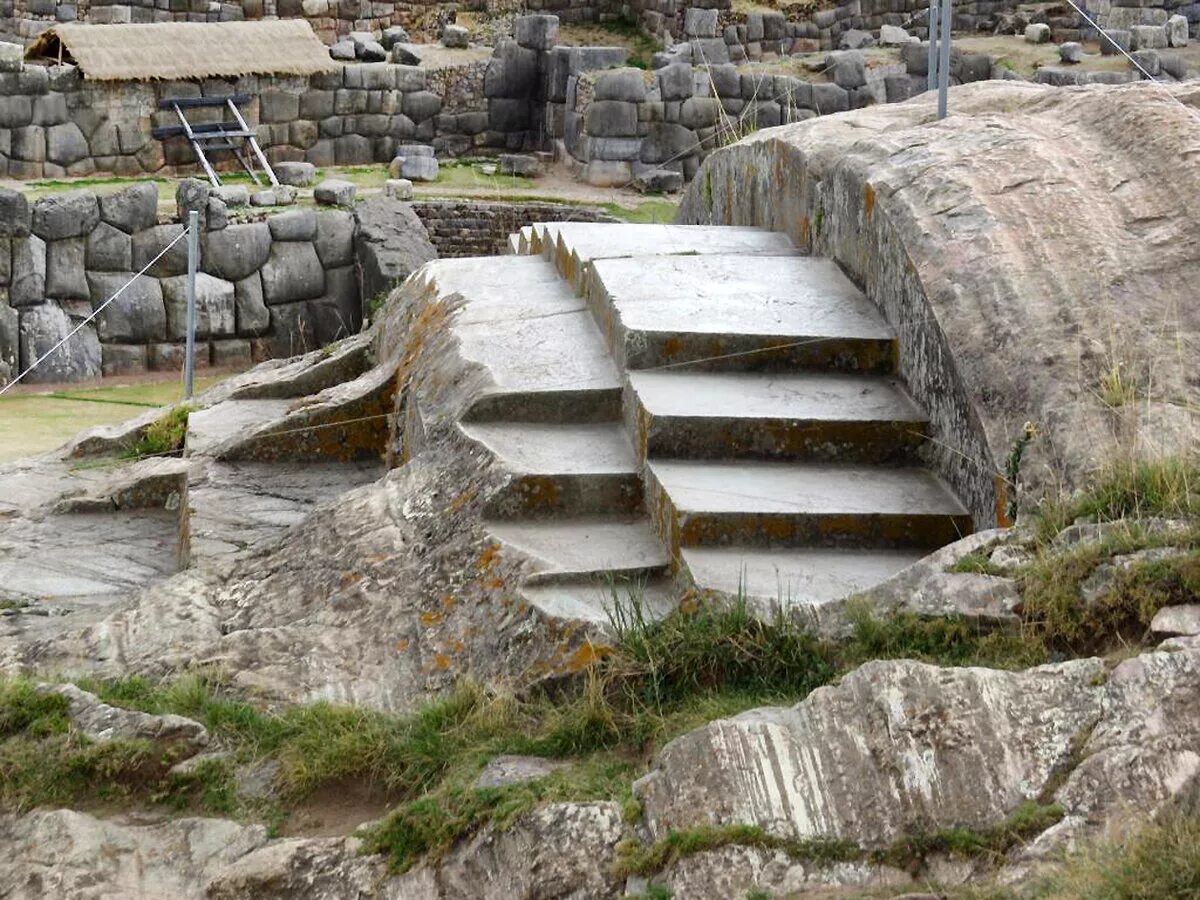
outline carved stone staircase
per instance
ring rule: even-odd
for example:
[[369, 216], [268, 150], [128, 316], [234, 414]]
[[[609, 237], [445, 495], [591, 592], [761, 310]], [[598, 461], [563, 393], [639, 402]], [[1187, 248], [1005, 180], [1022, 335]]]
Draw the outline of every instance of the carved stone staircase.
[[680, 587], [746, 597], [762, 615], [778, 609], [820, 617], [820, 608], [886, 578], [930, 551], [972, 531], [971, 518], [956, 497], [918, 458], [927, 420], [894, 376], [896, 337], [873, 306], [831, 261], [798, 255], [785, 235], [750, 228], [552, 223], [528, 227], [510, 240], [513, 256], [439, 263], [439, 288], [460, 292], [467, 299], [456, 324], [462, 352], [486, 365], [495, 383], [475, 401], [459, 426], [513, 472], [509, 486], [492, 500], [487, 524], [492, 537], [535, 560], [535, 572], [523, 587], [526, 601], [555, 617], [605, 623], [614, 585], [637, 581], [650, 615], [665, 615]]

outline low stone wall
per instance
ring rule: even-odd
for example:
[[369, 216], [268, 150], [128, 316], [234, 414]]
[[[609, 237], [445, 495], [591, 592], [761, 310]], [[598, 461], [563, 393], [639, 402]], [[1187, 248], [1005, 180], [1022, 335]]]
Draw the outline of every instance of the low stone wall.
[[507, 240], [509, 235], [532, 223], [566, 221], [595, 222], [617, 222], [616, 218], [597, 208], [547, 202], [504, 203], [458, 200], [413, 202], [412, 207], [424, 225], [440, 257], [458, 257], [500, 255], [508, 252]]
[[79, 0], [59, 4], [42, 0], [1, 0], [0, 5], [0, 39], [28, 44], [55, 22], [81, 21], [96, 24], [171, 22], [220, 22], [275, 18], [302, 18], [308, 21], [317, 35], [327, 44], [332, 44], [354, 31], [378, 32], [394, 25], [402, 26], [414, 35], [436, 38], [458, 4], [444, 0], [399, 0], [393, 3], [374, 0], [137, 0], [133, 2], [114, 2], [110, 0]]
[[[358, 331], [363, 314], [355, 264], [355, 217], [350, 211], [295, 209], [238, 225], [208, 216], [200, 244], [201, 258], [197, 282], [199, 361], [203, 364], [244, 366], [261, 358], [292, 355]], [[144, 268], [185, 229], [179, 222], [158, 222], [158, 186], [148, 181], [105, 196], [84, 190], [49, 195], [29, 205], [22, 194], [0, 190], [0, 369], [0, 381], [29, 366]], [[26, 379], [35, 383], [181, 368], [185, 335], [187, 239], [178, 241], [61, 351]]]
[[[0, 177], [31, 179], [108, 173], [125, 176], [148, 174], [191, 174], [196, 168], [193, 151], [183, 138], [156, 141], [150, 134], [154, 126], [178, 124], [174, 112], [157, 108], [161, 99], [246, 94], [254, 98], [241, 110], [248, 123], [256, 127], [258, 140], [271, 161], [308, 161], [320, 166], [389, 163], [399, 143], [434, 142], [441, 129], [450, 138], [437, 144], [444, 154], [462, 153], [486, 142], [487, 116], [483, 114], [483, 68], [478, 64], [435, 71], [434, 91], [428, 88], [425, 68], [380, 63], [347, 65], [335, 72], [310, 77], [253, 77], [174, 82], [87, 82], [75, 67], [27, 65], [16, 61], [0, 73]], [[218, 121], [223, 117], [221, 108], [189, 112], [192, 122]], [[236, 161], [223, 160], [222, 167], [236, 168]]]

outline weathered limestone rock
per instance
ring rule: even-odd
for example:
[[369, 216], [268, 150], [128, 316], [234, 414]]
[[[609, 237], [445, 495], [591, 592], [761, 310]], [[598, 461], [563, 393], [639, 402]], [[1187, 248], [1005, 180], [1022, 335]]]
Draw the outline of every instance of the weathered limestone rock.
[[445, 27], [442, 32], [441, 37], [442, 44], [448, 48], [467, 48], [469, 45], [469, 30], [462, 26], [451, 24]]
[[257, 335], [265, 333], [270, 325], [270, 314], [263, 297], [261, 276], [256, 272], [235, 283], [236, 330], [239, 335]]
[[1027, 26], [1024, 33], [1026, 42], [1037, 44], [1050, 42], [1051, 32], [1049, 25], [1044, 23], [1035, 23]]
[[671, 742], [662, 750], [653, 770], [635, 785], [651, 837], [706, 824], [753, 823], [782, 838], [843, 838], [871, 848], [885, 846], [908, 831], [953, 827], [984, 828], [997, 825], [1021, 802], [1035, 799], [1059, 769], [1070, 762], [1076, 745], [1101, 718], [1103, 690], [1096, 682], [1105, 669], [1101, 660], [1084, 660], [1015, 673], [983, 669], [942, 669], [909, 661], [871, 662], [848, 674], [837, 687], [820, 688], [794, 708], [763, 708], [713, 723]]
[[314, 188], [314, 200], [318, 205], [339, 206], [348, 207], [353, 206], [356, 192], [356, 188], [352, 183], [333, 179], [327, 179]]
[[616, 803], [559, 803], [543, 806], [520, 818], [511, 829], [501, 830], [489, 826], [472, 839], [452, 850], [436, 868], [421, 866], [395, 880], [392, 887], [398, 897], [425, 899], [474, 896], [486, 900], [541, 897], [620, 898], [624, 893], [622, 879], [615, 879], [610, 870], [615, 848], [623, 833], [620, 811]]
[[[196, 335], [201, 338], [213, 336], [231, 336], [235, 334], [235, 291], [233, 283], [203, 273], [196, 273]], [[162, 279], [161, 284], [166, 316], [166, 338], [175, 341], [186, 339], [187, 279], [186, 275]]]
[[[48, 383], [74, 381], [97, 377], [101, 374], [101, 359], [100, 344], [95, 330], [90, 326], [82, 329], [69, 341], [42, 362], [24, 381], [31, 383]], [[20, 369], [27, 369], [43, 355], [47, 353], [70, 333], [74, 325], [68, 314], [55, 304], [46, 304], [21, 310], [19, 323]]]
[[1168, 46], [1174, 48], [1187, 47], [1189, 42], [1189, 26], [1188, 19], [1184, 16], [1177, 13], [1170, 16], [1166, 23]]
[[100, 222], [100, 211], [96, 196], [92, 191], [78, 190], [51, 194], [39, 199], [33, 206], [32, 232], [44, 240], [49, 241], [86, 235]]
[[364, 302], [390, 290], [426, 262], [437, 257], [424, 226], [408, 204], [384, 197], [372, 199], [356, 207], [354, 214], [357, 225], [355, 241], [356, 253], [362, 276], [361, 294]]
[[[155, 226], [135, 233], [132, 238], [132, 257], [134, 271], [141, 271], [148, 266], [147, 274], [153, 277], [159, 278], [185, 274], [188, 266], [188, 240], [182, 236], [186, 227], [181, 224], [166, 224]], [[201, 247], [201, 260], [203, 260], [203, 241]]]
[[203, 249], [202, 257], [205, 270], [221, 278], [232, 281], [239, 281], [260, 270], [269, 258], [272, 243], [270, 228], [265, 222], [231, 225], [219, 231], [205, 234], [202, 241]]
[[1200, 635], [1200, 604], [1187, 604], [1176, 606], [1171, 606], [1161, 609], [1154, 617], [1151, 623], [1151, 631], [1157, 635], [1172, 637], [1177, 636], [1195, 636]]
[[267, 221], [270, 231], [273, 241], [312, 241], [316, 235], [317, 219], [316, 215], [312, 210], [300, 209], [270, 217]]
[[9, 301], [13, 307], [42, 304], [45, 298], [46, 262], [46, 244], [39, 236], [31, 235], [12, 242], [11, 285], [9, 291]]
[[304, 162], [280, 162], [273, 165], [273, 169], [281, 184], [299, 187], [308, 187], [314, 182], [316, 174], [316, 168], [312, 163]]
[[527, 756], [511, 756], [505, 755], [496, 757], [489, 762], [474, 783], [475, 788], [499, 787], [536, 780], [547, 776], [569, 764], [563, 761]]
[[129, 234], [106, 222], [102, 222], [87, 236], [85, 259], [86, 268], [95, 271], [130, 271], [132, 267], [132, 240]]
[[[851, 606], [864, 602], [879, 615], [905, 610], [928, 616], [961, 616], [989, 627], [1016, 623], [1021, 597], [1014, 579], [990, 575], [946, 571], [965, 556], [1003, 543], [1007, 532], [991, 530], [977, 533], [938, 550], [860, 595], [847, 601]], [[821, 608], [819, 627], [833, 632], [847, 626], [845, 602]]]
[[90, 288], [93, 309], [97, 309], [120, 291], [119, 296], [105, 307], [95, 321], [101, 338], [104, 342], [133, 342], [160, 341], [166, 338], [166, 318], [160, 280], [146, 276], [134, 277], [134, 273], [107, 273], [89, 272], [87, 276]]
[[[1200, 346], [1200, 310], [1186, 298], [1200, 274], [1200, 263], [1182, 251], [1193, 201], [1200, 202], [1200, 173], [1170, 165], [1145, 145], [1171, 147], [1195, 126], [1192, 113], [1167, 99], [1138, 132], [1113, 124], [1113, 115], [1150, 116], [1137, 86], [1095, 86], [1069, 91], [1021, 83], [989, 81], [957, 87], [953, 122], [932, 125], [932, 97], [817, 119], [761, 133], [709, 156], [682, 204], [679, 222], [759, 224], [789, 232], [800, 246], [839, 261], [902, 331], [900, 369], [916, 399], [929, 410], [938, 440], [947, 442], [940, 467], [985, 527], [1004, 506], [992, 481], [1027, 421], [1039, 429], [1023, 458], [1020, 476], [1025, 496], [1078, 486], [1095, 467], [1132, 448], [1144, 455], [1184, 452], [1200, 440], [1200, 398], [1177, 348]], [[1112, 365], [1111, 352], [1125, 373], [1150, 373], [1163, 390], [1129, 408], [1112, 409], [1099, 400], [1099, 380]], [[1106, 172], [1105, 180], [1138, 198], [1136, 211], [1112, 203], [1107, 190], [1081, 174], [1085, 170]], [[1056, 224], [1065, 216], [1089, 219], [1089, 237], [1064, 233]], [[1066, 164], [1066, 183], [1037, 174]], [[1157, 325], [1166, 314], [1176, 338], [1166, 341]], [[1047, 141], [1039, 128], [1051, 121], [1057, 138]], [[1189, 398], [1184, 406], [1155, 399], [1169, 396]], [[963, 459], [981, 461], [976, 479]], [[954, 358], [953, 372], [938, 362]]]
[[52, 893], [63, 900], [82, 900], [97, 896], [98, 884], [111, 896], [173, 897], [182, 900], [201, 900], [205, 884], [229, 865], [267, 842], [265, 829], [216, 819], [177, 819], [154, 825], [125, 825], [66, 809], [0, 817], [0, 842], [13, 849], [9, 864], [0, 869], [0, 890], [13, 897], [32, 898], [43, 893], [39, 885], [53, 885]]
[[41, 685], [38, 690], [63, 696], [68, 700], [68, 714], [75, 726], [90, 740], [101, 743], [119, 740], [148, 740], [185, 749], [194, 753], [206, 746], [209, 738], [206, 729], [199, 723], [178, 715], [154, 715], [134, 710], [111, 706], [99, 700], [95, 695], [85, 691], [72, 684]]
[[87, 280], [85, 276], [85, 240], [80, 237], [52, 241], [46, 245], [46, 274], [45, 291], [47, 297], [63, 300], [87, 300], [90, 296]]
[[1059, 46], [1059, 52], [1062, 62], [1069, 64], [1079, 63], [1083, 61], [1083, 48], [1081, 44], [1077, 42], [1066, 42]]
[[267, 304], [279, 304], [314, 299], [321, 296], [325, 287], [325, 277], [323, 268], [312, 243], [305, 241], [273, 243], [267, 261], [261, 270], [264, 298]]
[[880, 29], [880, 36], [879, 43], [884, 46], [899, 46], [910, 43], [920, 43], [920, 39], [910, 34], [903, 28], [893, 25], [883, 24]]
[[152, 227], [157, 221], [158, 190], [155, 182], [142, 182], [111, 194], [101, 195], [99, 199], [100, 213], [103, 221], [130, 234]]
[[178, 183], [175, 196], [177, 220], [187, 225], [189, 213], [195, 211], [201, 214], [201, 223], [203, 223], [212, 189], [208, 182], [195, 178], [185, 178]]
[[23, 192], [0, 187], [0, 237], [23, 237], [29, 234], [31, 225], [31, 214], [28, 202]]
[[354, 261], [354, 235], [355, 223], [353, 215], [349, 211], [331, 210], [316, 216], [314, 244], [318, 257], [325, 268], [333, 268], [351, 265]]

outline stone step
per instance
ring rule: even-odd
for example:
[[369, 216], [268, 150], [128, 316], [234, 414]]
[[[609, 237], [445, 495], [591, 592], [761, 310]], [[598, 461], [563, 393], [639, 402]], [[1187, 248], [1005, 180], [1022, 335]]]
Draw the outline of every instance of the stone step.
[[809, 548], [774, 549], [749, 547], [697, 547], [682, 550], [682, 559], [696, 587], [701, 590], [715, 592], [732, 598], [741, 597], [751, 601], [756, 612], [768, 616], [778, 612], [789, 614], [805, 607], [819, 618], [821, 608], [878, 584], [922, 558], [923, 550]]
[[831, 260], [788, 255], [758, 257], [748, 266], [742, 256], [714, 255], [595, 259], [585, 279], [584, 293], [619, 365], [630, 370], [667, 366], [739, 371], [758, 370], [793, 371], [798, 368], [830, 369], [885, 373], [894, 370], [895, 336], [876, 308]]
[[803, 373], [785, 374], [673, 371], [633, 372], [629, 375], [629, 419], [636, 429], [635, 441], [651, 457], [696, 458], [771, 458], [895, 464], [910, 461], [925, 437], [927, 418], [894, 379], [876, 376]]
[[466, 418], [471, 420], [566, 421], [596, 421], [616, 418], [622, 379], [584, 302], [567, 287], [552, 266], [539, 257], [509, 256], [489, 258], [445, 260], [430, 265], [428, 275], [443, 295], [456, 294], [463, 299], [451, 322], [461, 356], [479, 366], [485, 379]]
[[252, 400], [226, 400], [204, 409], [194, 411], [189, 414], [185, 442], [185, 455], [190, 457], [214, 455], [231, 442], [271, 423], [284, 419], [296, 401], [291, 399], [256, 399]]
[[742, 256], [795, 256], [797, 252], [787, 235], [754, 227], [675, 225], [567, 223], [547, 223], [542, 232], [542, 255], [553, 262], [565, 280], [576, 290], [582, 290], [587, 264], [594, 260], [619, 257], [724, 254]]
[[971, 517], [943, 483], [927, 469], [814, 463], [792, 463], [751, 460], [731, 461], [651, 460], [646, 466], [647, 506], [661, 533], [673, 549], [707, 546], [937, 548], [973, 531]]
[[584, 576], [605, 579], [647, 578], [665, 573], [670, 562], [666, 549], [644, 516], [597, 516], [545, 521], [513, 521], [487, 520], [486, 527], [491, 537], [502, 545], [515, 549], [531, 559], [534, 570], [525, 584], [551, 584], [577, 581]]
[[489, 500], [486, 515], [496, 518], [616, 513], [631, 514], [641, 510], [643, 498], [641, 471], [625, 429], [617, 422], [593, 424], [554, 424], [500, 422], [490, 423], [459, 424], [464, 433], [487, 448], [513, 476], [510, 484]]
[[670, 579], [659, 576], [644, 580], [601, 579], [589, 578], [530, 584], [522, 588], [521, 595], [533, 607], [550, 618], [583, 622], [611, 629], [615, 619], [629, 616], [637, 603], [637, 613], [646, 622], [660, 621], [676, 608], [675, 594]]

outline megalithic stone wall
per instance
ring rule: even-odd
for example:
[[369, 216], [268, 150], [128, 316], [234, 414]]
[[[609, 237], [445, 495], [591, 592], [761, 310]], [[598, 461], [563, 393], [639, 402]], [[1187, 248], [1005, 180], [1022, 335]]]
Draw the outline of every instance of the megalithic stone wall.
[[[180, 221], [159, 221], [157, 184], [146, 181], [107, 195], [81, 189], [46, 196], [30, 204], [21, 193], [0, 189], [0, 383], [31, 364], [132, 278], [121, 296], [26, 380], [44, 383], [182, 367], [185, 332], [187, 249], [183, 239], [139, 277], [133, 277], [185, 229]], [[295, 208], [257, 221], [229, 224], [223, 216], [204, 216], [198, 281], [198, 360], [201, 365], [244, 366], [258, 359], [291, 355], [330, 343], [360, 329], [362, 312], [354, 250], [356, 223], [351, 211]]]

